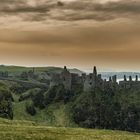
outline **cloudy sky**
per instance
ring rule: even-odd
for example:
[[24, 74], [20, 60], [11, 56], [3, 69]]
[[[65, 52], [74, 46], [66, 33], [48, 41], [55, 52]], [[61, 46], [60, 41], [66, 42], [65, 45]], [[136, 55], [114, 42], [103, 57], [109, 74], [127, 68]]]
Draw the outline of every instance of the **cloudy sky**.
[[66, 65], [70, 67], [75, 67], [85, 70], [92, 68], [94, 64], [103, 70], [130, 71], [140, 71], [140, 1], [138, 0], [59, 0], [61, 1], [55, 0], [0, 0], [0, 64], [13, 65], [38, 66], [61, 66]]

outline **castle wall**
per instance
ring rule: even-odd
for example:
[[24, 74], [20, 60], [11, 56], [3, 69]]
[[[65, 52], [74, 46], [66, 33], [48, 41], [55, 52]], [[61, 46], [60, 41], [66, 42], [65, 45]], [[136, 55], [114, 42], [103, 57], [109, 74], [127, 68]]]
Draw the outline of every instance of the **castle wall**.
[[84, 91], [90, 91], [92, 89], [93, 85], [93, 76], [94, 75], [90, 74], [86, 76], [84, 84]]
[[64, 69], [61, 74], [54, 74], [51, 76], [52, 78], [50, 82], [50, 87], [56, 86], [62, 84], [64, 85], [65, 89], [70, 90], [71, 90], [72, 86], [75, 85], [82, 84], [84, 88], [83, 90], [86, 92], [90, 91], [96, 88], [101, 88], [99, 89], [104, 90], [108, 88], [117, 89], [121, 88], [119, 89], [127, 88], [127, 89], [131, 88], [140, 89], [140, 81], [138, 81], [138, 76], [136, 76], [136, 80], [134, 81], [133, 82], [131, 75], [128, 82], [126, 76], [124, 76], [124, 80], [117, 83], [117, 77], [115, 74], [114, 76], [109, 78], [109, 81], [103, 80], [101, 75], [99, 74], [98, 76], [97, 71], [95, 66], [93, 71], [94, 72], [87, 75], [82, 73], [82, 76], [77, 75], [79, 74], [74, 74], [69, 72], [65, 66]]
[[83, 83], [83, 81], [82, 76], [77, 75], [79, 74], [71, 73], [71, 84], [74, 85], [78, 85]]
[[62, 82], [62, 81], [60, 77], [60, 74], [52, 74], [51, 76], [50, 87], [57, 86], [63, 83]]

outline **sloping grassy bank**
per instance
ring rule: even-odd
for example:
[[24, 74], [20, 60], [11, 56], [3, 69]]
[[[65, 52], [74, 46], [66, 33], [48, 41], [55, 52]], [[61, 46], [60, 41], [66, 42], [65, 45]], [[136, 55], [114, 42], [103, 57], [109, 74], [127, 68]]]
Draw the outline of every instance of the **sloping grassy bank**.
[[73, 128], [55, 127], [50, 127], [38, 125], [33, 122], [27, 121], [11, 121], [3, 119], [0, 119], [0, 140], [139, 140], [140, 138], [140, 134], [134, 133], [125, 132], [119, 131], [99, 130], [94, 130], [77, 128]]

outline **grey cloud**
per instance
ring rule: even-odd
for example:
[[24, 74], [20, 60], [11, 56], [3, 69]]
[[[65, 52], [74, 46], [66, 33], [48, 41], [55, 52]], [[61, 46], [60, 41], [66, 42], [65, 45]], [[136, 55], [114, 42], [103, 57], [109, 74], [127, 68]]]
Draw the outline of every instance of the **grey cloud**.
[[18, 2], [15, 0], [12, 2], [9, 1], [11, 0], [6, 0], [6, 2], [1, 2], [0, 0], [0, 12], [4, 14], [11, 14], [15, 13], [13, 14], [24, 13], [28, 13], [32, 12], [37, 13], [43, 13], [47, 11], [48, 11], [48, 7], [47, 6], [42, 4], [42, 5], [33, 6], [28, 4], [27, 1], [21, 1], [19, 2], [18, 0]]
[[115, 2], [109, 2], [101, 6], [99, 6], [95, 7], [95, 10], [100, 11], [111, 12], [126, 13], [131, 13], [140, 14], [140, 1], [136, 0], [138, 1], [130, 0], [131, 1], [125, 0], [121, 0], [123, 1]]
[[76, 0], [78, 1], [74, 1], [69, 3], [64, 6], [64, 8], [68, 9], [81, 10], [97, 11], [112, 12], [123, 12], [121, 13], [125, 12], [140, 13], [140, 1], [138, 0], [122, 0], [114, 2], [99, 3], [92, 0], [80, 1], [82, 0]]
[[63, 21], [69, 21], [88, 20], [103, 21], [112, 20], [118, 18], [125, 18], [123, 17], [131, 18], [137, 16], [139, 16], [140, 12], [140, 2], [137, 0], [129, 0], [131, 1], [126, 0], [122, 0], [117, 2], [113, 2], [99, 3], [92, 0], [87, 0], [83, 1], [79, 0], [61, 3], [56, 0], [45, 0], [43, 1], [31, 0], [36, 2], [36, 5], [29, 5], [28, 0], [1, 0], [0, 3], [0, 16], [9, 15], [9, 16], [14, 14], [23, 18], [23, 20], [38, 21], [43, 21], [49, 19]]
[[[9, 16], [9, 17], [14, 15], [20, 18], [21, 20], [21, 18], [25, 21], [43, 21], [46, 17], [50, 7], [53, 7], [52, 3], [49, 1], [48, 1], [45, 3], [40, 2], [40, 3], [39, 5], [36, 1], [36, 5], [32, 5], [28, 3], [28, 0], [4, 0], [0, 1], [0, 15], [1, 17], [6, 15]], [[35, 0], [30, 0], [33, 1]]]
[[12, 13], [22, 13], [33, 12], [37, 13], [35, 12], [42, 13], [43, 13], [49, 10], [48, 9], [46, 6], [40, 6], [34, 7], [30, 6], [26, 5], [28, 6], [24, 5], [26, 6], [20, 6], [22, 7], [18, 6], [20, 7], [11, 8], [3, 9], [2, 12], [9, 13], [9, 14]]
[[[139, 16], [140, 12], [140, 2], [137, 0], [133, 0], [127, 1], [129, 0], [123, 0], [116, 2], [108, 2], [103, 4], [99, 3], [89, 0], [85, 1], [77, 0], [78, 1], [74, 1], [63, 6], [64, 9], [69, 9], [74, 11], [73, 14], [66, 14], [64, 20], [80, 20], [87, 19], [87, 20], [91, 19], [99, 21], [111, 20], [117, 18], [129, 17], [136, 16], [136, 15]], [[60, 18], [62, 21], [61, 15]]]

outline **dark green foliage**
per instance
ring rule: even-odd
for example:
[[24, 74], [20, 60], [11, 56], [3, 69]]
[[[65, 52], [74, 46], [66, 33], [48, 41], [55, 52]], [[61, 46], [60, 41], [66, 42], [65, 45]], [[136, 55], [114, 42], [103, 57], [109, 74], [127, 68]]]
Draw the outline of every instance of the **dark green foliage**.
[[6, 118], [13, 119], [13, 118], [12, 103], [13, 99], [11, 94], [9, 90], [8, 89], [4, 87], [0, 87], [0, 117]]
[[29, 99], [29, 98], [33, 98], [35, 94], [36, 95], [38, 93], [40, 93], [41, 89], [37, 88], [32, 89], [28, 90], [20, 95], [19, 101], [23, 101]]
[[32, 96], [32, 100], [36, 108], [37, 107], [41, 109], [42, 109], [46, 106], [45, 105], [44, 92], [45, 91], [39, 90], [41, 91], [36, 93]]
[[28, 89], [23, 86], [19, 84], [15, 84], [17, 83], [13, 84], [10, 88], [11, 91], [16, 94], [20, 94], [26, 91]]
[[36, 114], [36, 110], [33, 104], [34, 103], [27, 103], [26, 106], [26, 112], [31, 115], [34, 116]]
[[72, 95], [70, 91], [65, 89], [63, 85], [57, 85], [59, 86], [55, 86], [50, 89], [46, 94], [45, 97], [45, 101], [46, 105], [50, 104], [51, 102], [55, 102], [64, 101], [66, 103], [69, 101], [72, 96]]
[[110, 89], [104, 90], [106, 91], [101, 91], [100, 89], [96, 89], [95, 91], [87, 93], [84, 93], [79, 96], [75, 102], [73, 106], [73, 115], [74, 121], [78, 124], [83, 127], [94, 128], [116, 129], [122, 130], [135, 131], [140, 131], [140, 96], [140, 92], [133, 91], [125, 93], [122, 92], [124, 91], [113, 91]]
[[44, 94], [45, 91], [44, 90], [39, 88], [34, 88], [36, 89], [32, 89], [27, 91], [20, 96], [19, 100], [20, 102], [25, 100], [30, 99], [33, 101], [34, 106], [39, 108], [42, 109], [45, 107], [45, 103]]
[[21, 78], [21, 80], [28, 80], [28, 74], [25, 70], [24, 72], [22, 72], [20, 76]]
[[30, 94], [26, 94], [28, 95], [21, 95], [19, 98], [19, 102], [23, 101], [31, 97]]
[[77, 85], [73, 85], [72, 84], [71, 95], [74, 99], [80, 95], [83, 91], [83, 85], [82, 84], [78, 84]]

